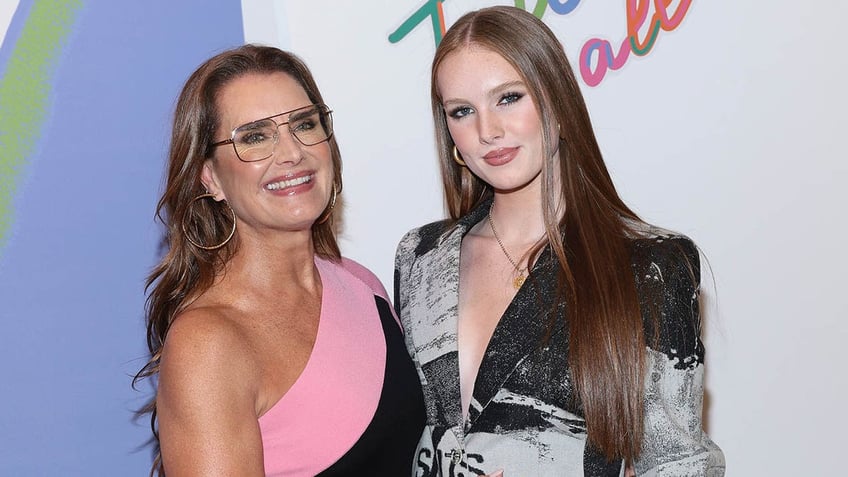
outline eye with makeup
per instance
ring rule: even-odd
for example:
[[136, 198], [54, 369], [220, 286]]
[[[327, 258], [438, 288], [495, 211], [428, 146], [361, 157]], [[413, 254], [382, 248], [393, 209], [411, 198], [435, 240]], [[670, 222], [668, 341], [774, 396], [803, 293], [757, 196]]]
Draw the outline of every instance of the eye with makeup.
[[233, 140], [237, 144], [250, 147], [261, 144], [269, 140], [273, 140], [276, 133], [277, 133], [276, 124], [269, 120], [262, 120], [242, 126], [236, 129]]
[[451, 109], [447, 112], [448, 116], [453, 119], [460, 119], [472, 113], [474, 109], [468, 106], [459, 106]]
[[316, 127], [317, 121], [310, 117], [310, 118], [301, 119], [294, 121], [290, 121], [290, 128], [293, 132], [308, 131], [313, 129]]
[[498, 105], [508, 105], [517, 102], [522, 99], [525, 95], [524, 93], [514, 92], [508, 92], [503, 94], [498, 102]]

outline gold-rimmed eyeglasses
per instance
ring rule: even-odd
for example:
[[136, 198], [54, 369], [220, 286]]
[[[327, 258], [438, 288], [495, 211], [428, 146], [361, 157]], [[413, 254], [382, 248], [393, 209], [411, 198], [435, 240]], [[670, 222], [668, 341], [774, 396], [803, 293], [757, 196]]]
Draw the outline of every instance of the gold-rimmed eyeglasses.
[[[272, 155], [279, 140], [279, 128], [284, 125], [288, 125], [288, 130], [296, 140], [305, 146], [312, 146], [328, 140], [333, 135], [332, 118], [332, 111], [325, 104], [314, 104], [264, 118], [236, 127], [233, 131], [230, 139], [213, 143], [210, 147], [216, 147], [227, 144], [232, 144], [238, 158], [244, 162], [254, 162], [266, 159]], [[284, 122], [278, 122], [274, 119], [288, 115], [288, 120]]]

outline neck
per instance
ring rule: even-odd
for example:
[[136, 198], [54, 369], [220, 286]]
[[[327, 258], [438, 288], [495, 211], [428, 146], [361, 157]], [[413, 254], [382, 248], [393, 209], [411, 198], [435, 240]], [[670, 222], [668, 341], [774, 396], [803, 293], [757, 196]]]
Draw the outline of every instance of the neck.
[[521, 244], [536, 243], [545, 233], [545, 225], [540, 194], [521, 194], [517, 192], [507, 193], [496, 193], [489, 213], [494, 226], [500, 239], [506, 244]]
[[274, 237], [257, 237], [248, 233], [240, 236], [238, 251], [226, 265], [222, 279], [231, 282], [257, 293], [269, 292], [276, 293], [285, 288], [300, 287], [311, 290], [318, 286], [320, 281], [314, 266], [314, 246], [311, 236], [311, 231], [281, 234]]

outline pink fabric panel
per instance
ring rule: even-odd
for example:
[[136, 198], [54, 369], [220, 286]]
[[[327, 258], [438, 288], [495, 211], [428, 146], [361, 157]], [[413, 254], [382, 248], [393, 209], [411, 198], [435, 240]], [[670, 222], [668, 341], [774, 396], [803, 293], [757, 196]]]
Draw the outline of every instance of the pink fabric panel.
[[391, 303], [386, 290], [384, 286], [376, 276], [369, 270], [357, 262], [344, 256], [341, 263], [342, 267], [370, 287], [374, 294], [383, 297], [389, 303]]
[[[306, 367], [291, 389], [259, 420], [263, 441], [266, 474], [270, 476], [312, 476], [330, 466], [353, 446], [372, 419], [378, 405], [383, 383], [386, 354], [385, 340], [374, 299], [373, 284], [367, 284], [342, 266], [325, 260], [315, 259], [323, 285], [322, 307], [316, 342]], [[357, 274], [374, 275], [356, 263]]]
[[402, 329], [402, 325], [399, 319], [396, 315], [394, 309], [391, 305], [392, 301], [389, 299], [388, 294], [380, 280], [369, 270], [357, 262], [347, 258], [342, 258], [342, 266], [366, 284], [373, 290], [374, 294], [385, 299], [390, 306], [392, 315], [400, 328]]

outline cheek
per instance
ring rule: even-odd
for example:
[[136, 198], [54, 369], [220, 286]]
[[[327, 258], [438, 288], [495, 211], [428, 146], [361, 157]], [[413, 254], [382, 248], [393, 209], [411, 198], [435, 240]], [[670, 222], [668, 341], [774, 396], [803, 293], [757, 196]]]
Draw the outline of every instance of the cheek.
[[332, 155], [331, 148], [328, 141], [314, 146], [309, 146], [309, 154], [322, 164], [326, 164], [332, 167]]
[[266, 166], [263, 162], [251, 163], [241, 163], [233, 161], [222, 169], [220, 175], [222, 182], [231, 193], [240, 193], [254, 189], [257, 183], [261, 181]]
[[[534, 108], [528, 108], [519, 115], [513, 123], [517, 133], [526, 138], [538, 138], [539, 142], [543, 141], [542, 124], [539, 115]], [[552, 137], [556, 137], [556, 128], [554, 125]]]
[[460, 150], [464, 149], [472, 138], [469, 132], [469, 127], [465, 124], [469, 122], [467, 120], [462, 122], [452, 121], [448, 121], [447, 124], [450, 135], [454, 142]]
[[309, 164], [307, 167], [313, 168], [317, 174], [319, 182], [326, 185], [326, 191], [332, 191], [332, 185], [335, 181], [335, 167], [333, 160], [332, 149], [328, 142], [324, 142], [313, 146], [310, 146], [305, 149], [305, 153], [310, 159], [304, 164]]

